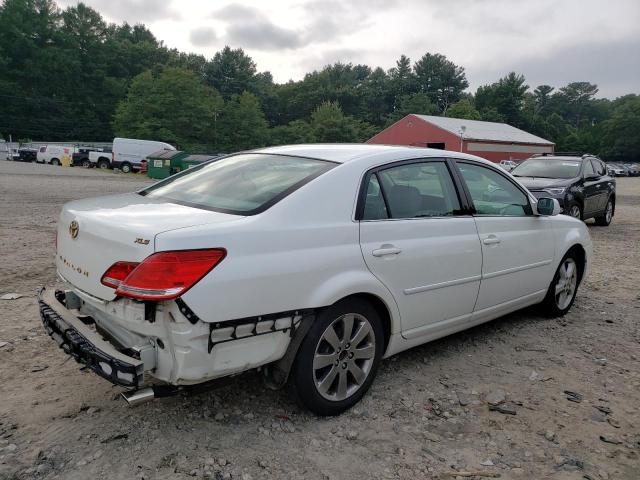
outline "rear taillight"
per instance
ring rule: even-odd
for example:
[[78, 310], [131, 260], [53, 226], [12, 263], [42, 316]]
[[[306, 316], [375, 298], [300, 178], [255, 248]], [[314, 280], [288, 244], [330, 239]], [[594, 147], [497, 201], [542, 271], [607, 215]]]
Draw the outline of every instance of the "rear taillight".
[[226, 249], [207, 249], [205, 250], [192, 250], [159, 252], [148, 257], [141, 263], [117, 286], [116, 294], [142, 300], [166, 300], [175, 298], [183, 294], [201, 279], [219, 263], [226, 256]]
[[127, 262], [121, 261], [115, 263], [106, 271], [102, 277], [101, 282], [104, 285], [111, 288], [117, 288], [135, 269], [140, 264], [136, 262]]

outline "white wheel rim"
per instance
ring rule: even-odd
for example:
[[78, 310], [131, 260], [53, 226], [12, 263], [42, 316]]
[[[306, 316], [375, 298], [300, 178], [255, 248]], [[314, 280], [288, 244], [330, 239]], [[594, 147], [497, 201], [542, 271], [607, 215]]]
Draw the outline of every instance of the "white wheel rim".
[[613, 213], [613, 206], [611, 201], [610, 200], [607, 204], [605, 216], [607, 223], [610, 223], [612, 219]]
[[313, 362], [313, 373], [315, 386], [322, 397], [328, 400], [335, 401], [345, 400], [355, 394], [367, 380], [372, 368], [376, 351], [375, 336], [371, 324], [364, 316], [354, 313], [349, 313], [336, 318], [325, 330], [316, 347]]
[[557, 307], [561, 310], [563, 310], [567, 308], [571, 302], [575, 293], [577, 285], [577, 266], [574, 260], [568, 257], [560, 266], [558, 270], [558, 279], [555, 286], [555, 298]]

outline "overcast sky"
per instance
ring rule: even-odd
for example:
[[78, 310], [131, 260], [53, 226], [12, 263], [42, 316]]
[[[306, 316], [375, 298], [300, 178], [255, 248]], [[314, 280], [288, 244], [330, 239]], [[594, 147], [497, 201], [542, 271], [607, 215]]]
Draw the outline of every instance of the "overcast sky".
[[[403, 52], [415, 61], [426, 52], [441, 53], [465, 68], [472, 92], [481, 84], [490, 83], [512, 70], [524, 74], [531, 88], [542, 83], [560, 86], [572, 81], [588, 81], [599, 84], [600, 96], [613, 97], [628, 93], [640, 93], [640, 0], [278, 0], [256, 1], [200, 0], [84, 0], [109, 20], [117, 22], [143, 23], [167, 46], [202, 54], [209, 58], [224, 46], [241, 47], [256, 61], [259, 71], [271, 71], [276, 82], [300, 79], [307, 72], [337, 61], [359, 63], [390, 69]], [[59, 0], [63, 7], [76, 1]]]

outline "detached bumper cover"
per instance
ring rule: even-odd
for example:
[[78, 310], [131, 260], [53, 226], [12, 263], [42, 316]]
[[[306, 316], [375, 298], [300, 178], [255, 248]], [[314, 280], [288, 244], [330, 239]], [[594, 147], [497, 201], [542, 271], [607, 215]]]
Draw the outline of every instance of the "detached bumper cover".
[[90, 328], [65, 307], [65, 292], [59, 291], [55, 292], [48, 290], [42, 289], [38, 295], [38, 299], [41, 319], [45, 330], [58, 344], [63, 351], [94, 372], [114, 384], [126, 387], [139, 388], [143, 383], [143, 376], [144, 366], [142, 361], [124, 354], [102, 338], [98, 333]]

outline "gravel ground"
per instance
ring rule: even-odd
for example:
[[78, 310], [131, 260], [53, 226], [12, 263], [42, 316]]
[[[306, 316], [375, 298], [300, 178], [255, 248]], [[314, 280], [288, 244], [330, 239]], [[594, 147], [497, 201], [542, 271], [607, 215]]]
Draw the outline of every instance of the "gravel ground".
[[[14, 292], [25, 296], [15, 300], [0, 300], [0, 479], [111, 479], [118, 478], [173, 479], [196, 477], [221, 479], [302, 478], [314, 479], [417, 478], [640, 479], [640, 179], [618, 179], [618, 204], [615, 219], [609, 228], [590, 226], [595, 252], [592, 274], [581, 287], [573, 310], [561, 320], [549, 320], [528, 309], [481, 326], [411, 350], [384, 361], [372, 389], [357, 407], [337, 418], [321, 419], [302, 411], [283, 392], [266, 391], [257, 372], [237, 376], [230, 385], [208, 393], [162, 399], [131, 410], [118, 396], [119, 390], [66, 358], [40, 326], [34, 292], [39, 285], [56, 283], [53, 262], [55, 222], [62, 203], [73, 199], [134, 190], [147, 183], [140, 176], [38, 165], [0, 162], [0, 294]], [[489, 402], [502, 401], [502, 412], [490, 410]]]

